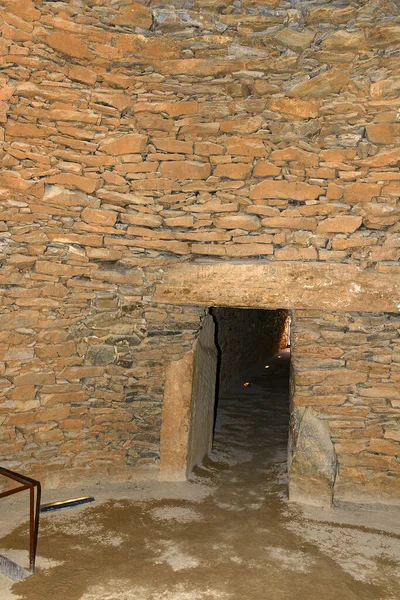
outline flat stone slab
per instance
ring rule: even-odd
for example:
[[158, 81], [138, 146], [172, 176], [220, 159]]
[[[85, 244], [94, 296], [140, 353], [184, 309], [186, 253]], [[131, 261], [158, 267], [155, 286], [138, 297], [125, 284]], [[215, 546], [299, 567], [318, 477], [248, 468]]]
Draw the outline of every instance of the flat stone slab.
[[173, 265], [164, 269], [152, 300], [163, 304], [247, 307], [273, 309], [279, 308], [298, 309], [311, 309], [345, 311], [385, 312], [399, 313], [400, 308], [400, 278], [396, 278], [391, 275], [364, 271], [353, 265], [341, 264], [324, 264], [313, 262], [234, 262]]

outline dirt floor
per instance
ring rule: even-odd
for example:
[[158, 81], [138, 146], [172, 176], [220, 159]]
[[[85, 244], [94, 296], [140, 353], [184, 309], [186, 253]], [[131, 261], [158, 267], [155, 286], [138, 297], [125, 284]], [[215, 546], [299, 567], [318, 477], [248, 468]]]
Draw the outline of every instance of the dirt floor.
[[[42, 515], [36, 575], [15, 584], [0, 574], [0, 600], [307, 600], [400, 600], [400, 512], [388, 509], [374, 511], [365, 507], [327, 510], [295, 506], [287, 501], [286, 454], [288, 414], [287, 397], [288, 352], [284, 352], [248, 378], [249, 386], [238, 385], [220, 401], [214, 451], [203, 467], [196, 470], [190, 482], [178, 484], [150, 482], [47, 492], [42, 502], [93, 493], [97, 502], [81, 507]], [[0, 552], [15, 560], [27, 562], [27, 542], [26, 503], [14, 496], [2, 502], [0, 516]]]

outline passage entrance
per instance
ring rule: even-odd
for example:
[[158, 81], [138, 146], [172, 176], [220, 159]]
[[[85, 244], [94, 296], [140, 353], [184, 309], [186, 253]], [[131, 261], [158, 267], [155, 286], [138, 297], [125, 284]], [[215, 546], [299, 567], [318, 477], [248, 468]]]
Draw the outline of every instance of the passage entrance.
[[258, 310], [214, 307], [210, 309], [202, 322], [202, 327], [193, 349], [179, 361], [170, 363], [167, 372], [164, 395], [163, 419], [161, 441], [161, 475], [163, 479], [178, 480], [185, 479], [194, 466], [198, 465], [211, 450], [214, 419], [215, 399], [253, 367], [261, 364], [281, 348], [287, 346], [288, 310]]

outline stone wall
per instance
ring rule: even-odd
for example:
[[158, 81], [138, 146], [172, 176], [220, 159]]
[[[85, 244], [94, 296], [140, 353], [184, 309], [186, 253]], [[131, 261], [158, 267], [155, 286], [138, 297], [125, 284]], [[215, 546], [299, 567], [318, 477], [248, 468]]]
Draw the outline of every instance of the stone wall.
[[284, 310], [269, 311], [263, 310], [252, 310], [228, 308], [212, 308], [212, 314], [216, 322], [217, 342], [220, 354], [219, 371], [219, 391], [223, 393], [229, 386], [238, 381], [248, 373], [252, 366], [260, 364], [278, 351], [285, 340], [283, 341], [288, 313]]
[[[166, 363], [192, 348], [204, 309], [172, 306], [154, 301], [155, 285], [169, 269], [208, 260], [264, 262], [268, 265], [287, 265], [308, 280], [314, 264], [358, 270], [364, 284], [353, 283], [352, 294], [367, 290], [369, 278], [378, 275], [394, 282], [399, 272], [399, 78], [396, 48], [400, 35], [398, 4], [389, 0], [355, 0], [347, 3], [244, 0], [232, 3], [219, 0], [142, 4], [125, 0], [50, 1], [4, 0], [0, 7], [0, 156], [2, 167], [0, 174], [0, 461], [11, 468], [26, 470], [54, 485], [75, 478], [78, 470], [130, 478], [136, 467], [158, 465], [161, 406]], [[315, 279], [303, 289], [327, 289]], [[272, 290], [263, 291], [267, 309]], [[383, 302], [389, 291], [374, 293]], [[389, 303], [399, 304], [392, 289]]]
[[[313, 475], [318, 482], [313, 496], [329, 497], [338, 502], [375, 502], [400, 503], [400, 318], [398, 314], [334, 313], [311, 311], [296, 311], [292, 330], [292, 361], [293, 375], [292, 410], [294, 414], [292, 420], [294, 444], [291, 450], [294, 456], [298, 455], [292, 470], [291, 485], [293, 498], [302, 495], [310, 475], [312, 461], [320, 454], [319, 467], [313, 470], [324, 470], [324, 476]], [[297, 438], [304, 417], [308, 425], [308, 433], [313, 429], [313, 438], [305, 441]], [[318, 421], [322, 421], [334, 444], [327, 443]]]
[[[4, 0], [1, 10], [2, 39], [0, 53], [2, 69], [1, 124], [3, 171], [0, 179], [2, 232], [3, 278], [19, 286], [23, 273], [31, 273], [25, 284], [57, 283], [63, 274], [74, 281], [94, 279], [99, 287], [104, 281], [101, 264], [117, 263], [124, 269], [127, 261], [166, 253], [179, 256], [260, 257], [277, 260], [352, 262], [365, 268], [398, 274], [399, 188], [398, 172], [400, 129], [398, 106], [399, 77], [396, 50], [400, 36], [397, 4], [388, 0], [350, 2], [343, 6], [311, 1], [306, 3], [246, 0], [239, 5], [212, 0], [192, 1], [188, 10], [177, 1], [166, 8], [153, 2], [151, 8], [127, 1], [95, 0], [81, 3]], [[47, 302], [56, 304], [75, 291], [69, 287], [53, 291]], [[22, 306], [34, 306], [40, 292], [31, 289]]]
[[53, 310], [48, 315], [33, 311], [28, 327], [26, 311], [2, 317], [3, 331], [1, 336], [5, 370], [1, 380], [1, 428], [0, 463], [10, 468], [34, 474], [48, 486], [66, 485], [77, 480], [106, 476], [111, 479], [129, 479], [146, 476], [142, 469], [158, 465], [162, 405], [166, 364], [181, 358], [192, 348], [204, 311], [200, 309], [143, 304], [126, 287], [124, 295], [87, 293], [93, 300], [91, 309], [82, 315], [77, 306], [68, 320], [60, 312]]

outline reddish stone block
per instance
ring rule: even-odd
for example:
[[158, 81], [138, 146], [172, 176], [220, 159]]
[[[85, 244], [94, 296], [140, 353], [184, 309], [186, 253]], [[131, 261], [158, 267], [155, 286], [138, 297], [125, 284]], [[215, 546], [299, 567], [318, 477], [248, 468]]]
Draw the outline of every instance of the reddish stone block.
[[88, 223], [92, 223], [101, 225], [106, 226], [113, 226], [116, 222], [118, 214], [114, 211], [96, 210], [98, 209], [85, 208], [82, 213], [82, 219]]
[[322, 195], [324, 191], [320, 186], [307, 184], [302, 182], [292, 182], [281, 180], [265, 180], [252, 188], [250, 194], [250, 199], [275, 198], [301, 200], [313, 200]]
[[164, 75], [173, 75], [182, 74], [195, 76], [199, 77], [215, 75], [222, 75], [227, 73], [231, 73], [245, 67], [245, 62], [237, 60], [218, 60], [212, 59], [190, 58], [192, 59], [172, 60], [163, 60], [158, 66], [158, 71]]
[[[152, 143], [158, 150], [162, 150], [164, 152], [172, 153], [193, 154], [193, 143], [191, 142], [182, 141], [171, 138], [156, 138], [152, 139]], [[199, 154], [198, 151], [194, 153]]]
[[361, 226], [362, 222], [362, 217], [356, 216], [347, 216], [346, 215], [337, 217], [327, 218], [320, 222], [317, 228], [317, 233], [352, 233], [356, 231]]
[[240, 215], [219, 217], [214, 220], [215, 226], [224, 229], [244, 229], [250, 231], [256, 231], [260, 229], [261, 225], [260, 221], [257, 217], [249, 215], [242, 215], [238, 214]]
[[97, 78], [96, 72], [86, 67], [79, 65], [72, 65], [69, 69], [68, 74], [69, 78], [75, 81], [88, 85], [92, 85], [96, 82]]
[[267, 161], [259, 161], [255, 164], [253, 175], [256, 177], [274, 177], [279, 175], [282, 169]]
[[290, 147], [283, 150], [277, 150], [271, 153], [270, 158], [273, 161], [281, 161], [294, 162], [311, 167], [319, 165], [319, 159], [317, 154], [312, 152], [308, 152], [294, 147]]
[[272, 98], [269, 105], [269, 110], [277, 112], [281, 114], [286, 118], [292, 120], [298, 120], [314, 118], [318, 117], [321, 101], [311, 99], [307, 101], [291, 98]]
[[188, 161], [172, 161], [170, 162], [163, 162], [160, 169], [162, 177], [180, 180], [178, 181], [188, 180], [207, 179], [211, 173], [211, 165], [208, 163], [204, 163]]
[[73, 58], [84, 59], [91, 60], [94, 56], [93, 54], [89, 49], [86, 43], [84, 43], [80, 37], [72, 33], [61, 31], [59, 31], [52, 34], [46, 38], [46, 42], [50, 47], [59, 52]]
[[40, 411], [37, 414], [37, 422], [50, 421], [57, 421], [66, 419], [70, 413], [70, 406], [65, 405], [58, 407], [50, 408], [46, 410]]
[[49, 184], [53, 183], [62, 185], [68, 188], [78, 189], [89, 194], [93, 193], [100, 187], [101, 183], [101, 179], [97, 178], [86, 177], [70, 173], [63, 173], [61, 174], [52, 176], [47, 179], [47, 183]]
[[6, 136], [26, 138], [46, 138], [51, 135], [56, 133], [56, 129], [51, 127], [40, 125], [36, 125], [24, 123], [20, 123], [15, 121], [8, 120], [5, 132]]
[[317, 260], [318, 256], [316, 249], [313, 247], [300, 248], [296, 247], [290, 247], [289, 246], [275, 250], [275, 256], [276, 260], [292, 261], [290, 260], [300, 261]]
[[139, 27], [143, 29], [148, 29], [151, 27], [153, 20], [151, 10], [139, 3], [134, 2], [129, 5], [124, 7], [121, 7], [119, 13], [114, 17], [113, 22], [116, 25]]
[[240, 156], [246, 156], [261, 157], [266, 156], [267, 152], [265, 146], [261, 138], [251, 137], [242, 137], [232, 136], [224, 142], [224, 144], [229, 154]]
[[40, 10], [36, 9], [34, 2], [31, 0], [7, 0], [7, 10], [18, 16], [26, 21], [39, 21], [41, 14]]
[[53, 372], [41, 372], [39, 373], [27, 373], [19, 375], [14, 377], [14, 385], [18, 387], [22, 387], [39, 385], [47, 385], [55, 383], [55, 376]]
[[337, 69], [332, 69], [301, 83], [294, 87], [288, 94], [288, 96], [293, 97], [293, 96], [315, 98], [323, 98], [332, 94], [338, 93], [348, 86], [350, 80], [348, 75], [344, 71]]
[[369, 444], [369, 451], [375, 453], [389, 455], [400, 456], [400, 444], [398, 443], [382, 439], [372, 439]]
[[46, 431], [40, 431], [34, 434], [34, 438], [36, 442], [40, 443], [44, 443], [60, 441], [64, 439], [64, 435], [61, 430], [57, 429], [52, 429], [54, 430]]
[[388, 123], [379, 123], [377, 124], [371, 124], [366, 126], [367, 136], [370, 141], [374, 143], [385, 145], [395, 144], [400, 142], [400, 124]]
[[164, 59], [177, 59], [180, 55], [180, 46], [178, 41], [164, 37], [148, 37], [138, 34], [130, 34], [124, 33], [117, 35], [115, 47], [125, 54], [132, 54], [140, 58], [142, 62], [161, 61], [157, 66], [157, 72], [163, 72], [162, 65], [168, 62], [174, 63], [179, 61]]
[[128, 134], [121, 137], [103, 141], [100, 145], [99, 149], [104, 152], [111, 155], [117, 156], [125, 154], [134, 154], [143, 152], [146, 148], [147, 141], [148, 137], [140, 134]]
[[214, 176], [236, 180], [244, 180], [250, 177], [252, 170], [252, 166], [247, 164], [237, 163], [227, 164], [218, 165], [214, 172]]

